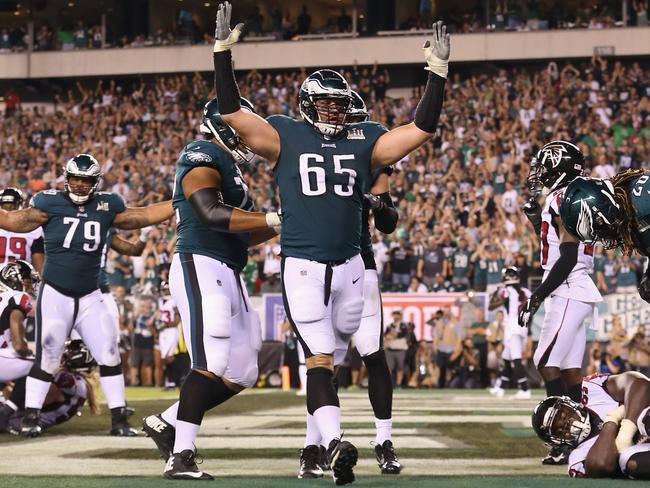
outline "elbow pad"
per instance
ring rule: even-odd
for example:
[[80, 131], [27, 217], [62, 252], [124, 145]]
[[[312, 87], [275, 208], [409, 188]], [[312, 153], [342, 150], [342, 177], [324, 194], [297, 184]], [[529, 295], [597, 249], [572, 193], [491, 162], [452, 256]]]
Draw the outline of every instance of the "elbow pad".
[[394, 206], [390, 193], [386, 192], [379, 195], [378, 196], [382, 203], [382, 205], [378, 208], [373, 210], [374, 222], [377, 229], [383, 233], [388, 234], [392, 233], [395, 230], [398, 219], [398, 213]]
[[442, 108], [446, 79], [433, 73], [430, 73], [428, 79], [423, 95], [416, 109], [415, 118], [414, 122], [417, 127], [427, 133], [435, 133]]
[[541, 302], [547, 297], [559, 286], [567, 279], [577, 262], [579, 243], [560, 243], [560, 256], [549, 272], [547, 277], [534, 292], [535, 297]]
[[233, 207], [224, 204], [220, 192], [213, 188], [203, 188], [192, 193], [188, 200], [201, 223], [222, 232], [228, 232], [229, 230]]

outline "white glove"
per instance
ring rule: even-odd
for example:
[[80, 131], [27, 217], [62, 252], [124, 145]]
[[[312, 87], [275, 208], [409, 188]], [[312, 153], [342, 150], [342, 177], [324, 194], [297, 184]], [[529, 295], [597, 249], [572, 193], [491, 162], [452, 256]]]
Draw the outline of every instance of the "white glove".
[[154, 228], [153, 226], [148, 226], [141, 229], [140, 232], [139, 240], [146, 243], [149, 235]]
[[423, 48], [427, 65], [426, 69], [446, 79], [448, 72], [448, 62], [450, 54], [450, 36], [446, 31], [446, 27], [441, 20], [433, 24], [433, 42], [426, 41]]
[[282, 221], [281, 216], [278, 212], [271, 212], [266, 214], [266, 218], [267, 226], [270, 228], [275, 228], [281, 226]]
[[626, 449], [632, 446], [634, 437], [637, 432], [637, 428], [636, 423], [628, 419], [623, 419], [621, 422], [618, 434], [615, 441], [616, 447], [618, 452], [621, 453]]
[[612, 422], [618, 426], [625, 417], [625, 409], [624, 405], [620, 405], [620, 406], [613, 410], [608, 413], [603, 423]]
[[243, 29], [244, 25], [243, 23], [238, 23], [232, 31], [230, 28], [232, 6], [229, 2], [225, 2], [219, 5], [216, 18], [216, 22], [214, 52], [221, 52], [229, 50], [238, 41]]

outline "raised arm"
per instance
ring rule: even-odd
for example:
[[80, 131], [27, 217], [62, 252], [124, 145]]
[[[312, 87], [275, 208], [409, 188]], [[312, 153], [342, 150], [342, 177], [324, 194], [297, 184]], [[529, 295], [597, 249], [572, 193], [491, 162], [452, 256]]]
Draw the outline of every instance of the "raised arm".
[[233, 29], [229, 29], [232, 9], [230, 2], [224, 2], [218, 6], [216, 25], [214, 51], [215, 87], [219, 104], [219, 110], [225, 121], [233, 128], [252, 151], [273, 163], [277, 162], [280, 152], [280, 139], [276, 130], [262, 118], [250, 112], [241, 110], [240, 105], [240, 95], [233, 69], [231, 47], [239, 40], [243, 26], [242, 22]]
[[395, 163], [430, 139], [436, 130], [442, 108], [450, 51], [450, 37], [446, 30], [446, 26], [440, 21], [433, 24], [433, 42], [427, 41], [423, 47], [427, 64], [426, 70], [430, 71], [424, 93], [416, 109], [414, 122], [394, 129], [382, 135], [377, 141], [374, 147], [372, 157], [372, 167], [376, 168], [393, 164]]
[[149, 226], [158, 224], [171, 218], [174, 214], [171, 200], [162, 202], [143, 207], [127, 207], [124, 211], [117, 214], [112, 224], [117, 228], [130, 230], [143, 228]]
[[13, 232], [24, 233], [32, 231], [44, 224], [48, 221], [48, 217], [47, 213], [39, 209], [30, 206], [29, 208], [13, 211], [0, 210], [0, 228]]

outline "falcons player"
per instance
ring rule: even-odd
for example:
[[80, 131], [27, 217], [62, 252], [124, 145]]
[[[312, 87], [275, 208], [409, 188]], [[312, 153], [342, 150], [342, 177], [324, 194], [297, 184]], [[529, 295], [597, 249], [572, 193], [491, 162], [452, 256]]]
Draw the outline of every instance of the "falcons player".
[[[40, 275], [44, 261], [44, 245], [42, 228], [40, 227], [30, 232], [25, 233], [11, 232], [0, 228], [0, 268], [6, 263], [18, 260], [24, 260], [31, 263]], [[19, 188], [8, 187], [0, 192], [0, 206], [3, 210], [12, 211], [22, 209], [25, 199], [23, 192]]]
[[501, 287], [492, 295], [489, 306], [489, 310], [493, 310], [499, 307], [504, 307], [506, 316], [504, 335], [504, 349], [502, 355], [504, 362], [504, 367], [499, 376], [494, 387], [490, 389], [490, 393], [500, 397], [504, 396], [503, 382], [509, 382], [514, 369], [518, 390], [513, 399], [531, 399], [531, 393], [528, 386], [527, 375], [522, 364], [522, 358], [528, 331], [518, 326], [518, 311], [520, 307], [530, 296], [530, 291], [526, 288], [521, 287], [519, 271], [514, 265], [502, 270], [502, 280], [505, 287]]
[[618, 375], [593, 375], [582, 380], [582, 395], [580, 404], [567, 397], [552, 396], [544, 400], [535, 408], [532, 418], [533, 427], [537, 435], [546, 443], [557, 447], [559, 451], [570, 451], [568, 473], [572, 477], [617, 477], [622, 474], [634, 479], [650, 479], [650, 443], [636, 443], [649, 435], [650, 426], [650, 380], [643, 374], [636, 372], [628, 372]]
[[172, 372], [172, 365], [179, 339], [179, 331], [178, 326], [180, 319], [175, 302], [170, 293], [168, 282], [162, 282], [160, 286], [160, 297], [158, 300], [157, 327], [159, 331], [158, 342], [160, 353], [162, 363], [165, 365], [165, 388], [175, 387], [174, 380], [175, 376]]
[[[603, 300], [590, 275], [593, 269], [593, 247], [582, 244], [566, 230], [561, 220], [559, 208], [567, 185], [584, 171], [584, 157], [578, 147], [566, 141], [554, 141], [543, 146], [531, 163], [528, 183], [533, 196], [524, 210], [540, 233], [541, 241], [541, 264], [545, 271], [542, 283], [535, 290], [522, 308], [518, 324], [525, 328], [531, 325], [533, 316], [544, 301], [545, 314], [538, 345], [534, 355], [534, 362], [544, 380], [547, 396], [568, 396], [575, 402], [579, 402], [581, 397], [581, 370], [586, 341], [585, 319], [593, 315], [596, 303]], [[566, 464], [568, 453], [554, 448], [543, 460], [543, 464]], [[536, 197], [542, 189], [548, 191], [542, 208], [538, 206]]]

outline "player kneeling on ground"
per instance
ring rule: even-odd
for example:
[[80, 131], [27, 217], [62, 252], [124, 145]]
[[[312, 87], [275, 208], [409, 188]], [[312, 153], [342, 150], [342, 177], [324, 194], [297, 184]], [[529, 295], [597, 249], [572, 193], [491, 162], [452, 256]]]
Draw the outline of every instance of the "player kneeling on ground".
[[[60, 368], [55, 374], [39, 418], [39, 425], [43, 430], [67, 421], [77, 415], [81, 415], [80, 409], [87, 401], [92, 414], [99, 414], [99, 406], [96, 400], [93, 383], [89, 381], [88, 377], [98, 365], [85, 345], [81, 340], [67, 340]], [[20, 432], [22, 419], [25, 413], [25, 384], [26, 376], [15, 382], [10, 400], [0, 406], [0, 432], [6, 431], [16, 435]]]
[[576, 403], [568, 397], [551, 396], [544, 400], [535, 408], [532, 418], [533, 427], [538, 436], [549, 445], [570, 450], [568, 474], [572, 477], [615, 477], [626, 476], [633, 479], [650, 479], [650, 443], [645, 443], [650, 429], [650, 379], [638, 372], [628, 372], [618, 375], [595, 375], [585, 378], [582, 383], [582, 403]]

